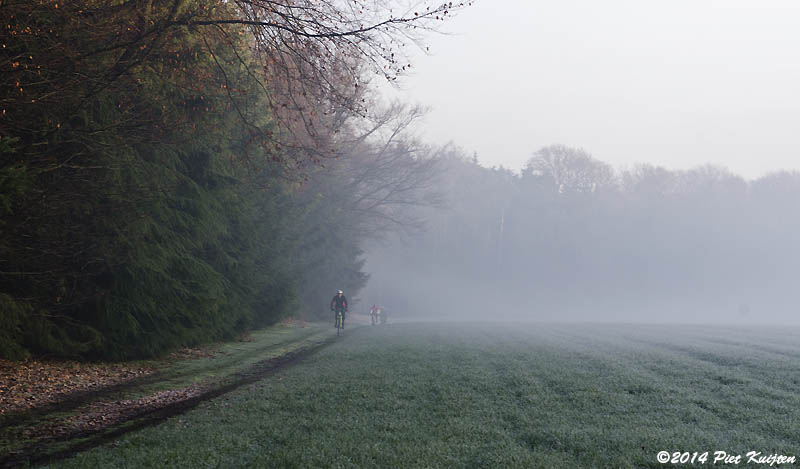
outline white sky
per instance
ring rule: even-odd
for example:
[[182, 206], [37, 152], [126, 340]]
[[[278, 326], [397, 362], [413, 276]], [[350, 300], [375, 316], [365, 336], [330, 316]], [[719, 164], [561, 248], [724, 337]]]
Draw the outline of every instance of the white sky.
[[620, 168], [641, 162], [682, 169], [708, 163], [724, 166], [750, 179], [776, 169], [800, 169], [800, 0], [480, 0], [442, 26], [454, 35], [427, 35], [432, 55], [414, 52], [413, 74], [402, 78], [401, 90], [387, 90], [387, 95], [397, 95], [404, 101], [429, 105], [433, 108], [418, 131], [426, 142], [441, 144], [452, 141], [471, 153], [476, 150], [484, 166], [502, 165], [517, 170], [540, 147], [556, 143], [583, 148], [599, 159]]

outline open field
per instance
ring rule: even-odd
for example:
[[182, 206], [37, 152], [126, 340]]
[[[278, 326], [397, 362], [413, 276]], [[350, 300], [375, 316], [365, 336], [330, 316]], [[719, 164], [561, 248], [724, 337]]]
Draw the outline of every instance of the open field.
[[708, 466], [717, 450], [741, 456], [750, 451], [800, 456], [800, 341], [797, 329], [736, 328], [618, 325], [458, 324], [426, 323], [348, 329], [342, 339], [276, 374], [205, 403], [162, 424], [123, 436], [113, 443], [51, 465], [57, 467], [521, 467], [665, 467], [656, 460], [657, 451], [709, 452]]

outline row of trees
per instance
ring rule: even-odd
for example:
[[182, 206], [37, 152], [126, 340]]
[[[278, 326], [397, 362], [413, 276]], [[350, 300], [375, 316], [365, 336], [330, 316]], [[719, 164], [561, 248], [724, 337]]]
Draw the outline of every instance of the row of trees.
[[377, 71], [391, 80], [403, 68], [394, 44], [444, 17], [457, 5], [447, 4], [394, 17], [387, 5], [304, 0], [283, 2], [254, 0], [84, 0], [67, 2], [10, 0], [0, 3], [2, 27], [0, 117], [0, 356], [18, 358], [31, 353], [98, 358], [123, 358], [155, 355], [168, 349], [228, 337], [299, 311], [317, 315], [335, 287], [356, 291], [365, 284], [361, 246], [363, 240], [404, 221], [404, 197], [422, 200], [427, 192], [427, 156], [402, 131], [416, 112], [395, 105], [380, 113], [368, 108], [366, 71]]
[[720, 167], [706, 166], [678, 172], [644, 164], [619, 172], [581, 150], [552, 145], [536, 152], [519, 175], [500, 168], [489, 169], [451, 148], [441, 186], [448, 197], [445, 210], [420, 210], [430, 221], [430, 231], [370, 248], [370, 270], [374, 272], [369, 292], [411, 313], [521, 317], [541, 319], [707, 320], [792, 320], [798, 299], [794, 285], [800, 250], [793, 239], [800, 226], [794, 205], [800, 198], [800, 174], [780, 171], [750, 182]]

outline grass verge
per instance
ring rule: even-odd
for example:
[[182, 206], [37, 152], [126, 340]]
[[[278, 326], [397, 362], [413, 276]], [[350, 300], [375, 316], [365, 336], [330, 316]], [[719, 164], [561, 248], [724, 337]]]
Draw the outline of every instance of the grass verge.
[[276, 375], [204, 403], [193, 411], [56, 464], [51, 467], [434, 467], [666, 467], [655, 460], [658, 451], [722, 452], [745, 455], [749, 450], [793, 456], [800, 454], [800, 395], [796, 392], [800, 371], [800, 347], [796, 330], [642, 326], [589, 326], [396, 324], [385, 327], [366, 327], [355, 330], [298, 365], [279, 371]]
[[209, 396], [214, 396], [256, 379], [272, 367], [280, 366], [282, 360], [319, 346], [331, 338], [330, 328], [321, 324], [280, 324], [251, 334], [235, 342], [217, 344], [189, 353], [185, 351], [157, 361], [138, 362], [132, 365], [155, 369], [156, 373], [126, 383], [89, 392], [71, 395], [56, 403], [24, 412], [0, 415], [0, 466], [15, 466], [88, 447], [191, 407]]

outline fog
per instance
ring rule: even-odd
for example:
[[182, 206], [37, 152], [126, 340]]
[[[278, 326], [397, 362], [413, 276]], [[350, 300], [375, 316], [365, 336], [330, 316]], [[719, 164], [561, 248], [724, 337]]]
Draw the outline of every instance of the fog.
[[359, 296], [367, 303], [381, 303], [397, 317], [591, 321], [796, 324], [800, 295], [796, 286], [800, 254], [795, 238], [799, 225], [800, 175], [797, 171], [800, 145], [795, 128], [800, 101], [800, 65], [792, 59], [800, 42], [800, 6], [788, 1], [635, 2], [631, 0], [542, 2], [500, 0], [475, 3], [446, 25], [450, 34], [427, 37], [430, 53], [414, 57], [414, 75], [383, 93], [430, 106], [429, 115], [416, 129], [422, 140], [447, 147], [437, 183], [445, 201], [441, 206], [412, 209], [426, 222], [424, 230], [407, 230], [372, 243], [366, 253], [370, 284]]
[[482, 166], [478, 160], [455, 147], [449, 147], [439, 161], [437, 186], [445, 200], [439, 207], [420, 206], [413, 209], [425, 222], [424, 228], [386, 237], [367, 248], [368, 287], [359, 295], [363, 303], [383, 305], [394, 319], [454, 319], [560, 321], [595, 321], [770, 324], [796, 324], [800, 296], [797, 280], [800, 252], [795, 235], [800, 227], [796, 204], [800, 201], [800, 172], [777, 172], [749, 181], [719, 166], [707, 165], [680, 171], [642, 164], [629, 169], [616, 169], [581, 150], [555, 144], [536, 151], [520, 173]]
[[799, 142], [795, 128], [800, 107], [800, 61], [796, 60], [800, 37], [800, 4], [790, 0], [726, 0], [647, 2], [632, 0], [569, 0], [548, 2], [524, 0], [483, 0], [464, 10], [441, 28], [451, 35], [428, 35], [424, 41], [429, 53], [420, 52], [412, 58], [414, 74], [384, 91], [408, 102], [420, 102], [432, 108], [424, 124], [417, 128], [426, 141], [443, 145], [452, 140], [471, 154], [475, 150], [484, 164], [520, 170], [535, 149], [555, 143], [585, 148], [599, 159], [621, 168], [643, 162], [683, 170], [709, 163], [724, 166], [751, 180], [780, 169], [798, 169]]

